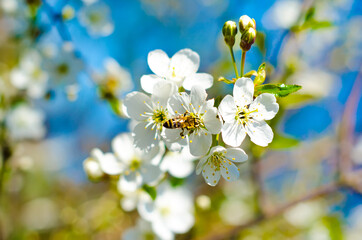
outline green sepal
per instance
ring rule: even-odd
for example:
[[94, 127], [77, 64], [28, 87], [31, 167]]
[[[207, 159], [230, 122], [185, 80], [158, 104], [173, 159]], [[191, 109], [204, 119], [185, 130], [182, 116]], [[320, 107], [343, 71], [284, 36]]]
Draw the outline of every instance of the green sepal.
[[253, 70], [251, 71], [247, 72], [249, 73], [244, 74], [243, 78], [244, 77], [248, 77], [249, 78], [253, 76], [257, 76], [257, 71]]
[[254, 80], [254, 85], [260, 85], [264, 83], [266, 77], [266, 73], [265, 69], [266, 65], [265, 63], [262, 63], [259, 67], [257, 71], [257, 74], [255, 79]]
[[150, 186], [146, 184], [145, 183], [142, 187], [142, 189], [153, 199], [151, 200], [155, 200], [157, 196], [157, 191], [155, 187]]
[[254, 96], [257, 96], [263, 93], [269, 93], [273, 94], [277, 97], [285, 97], [289, 95], [291, 93], [293, 93], [301, 89], [302, 87], [298, 85], [294, 85], [278, 84], [265, 84], [263, 85], [259, 85], [255, 86], [255, 89]]
[[224, 82], [228, 84], [233, 84], [236, 82], [234, 80], [230, 80], [223, 77], [219, 77], [218, 81], [220, 81]]

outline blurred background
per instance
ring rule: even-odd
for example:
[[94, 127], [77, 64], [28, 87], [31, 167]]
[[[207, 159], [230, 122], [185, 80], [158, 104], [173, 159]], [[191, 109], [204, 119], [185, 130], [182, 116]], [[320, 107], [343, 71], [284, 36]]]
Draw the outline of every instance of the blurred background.
[[[90, 182], [83, 168], [83, 161], [95, 147], [109, 152], [112, 139], [120, 133], [128, 131], [128, 120], [123, 118], [118, 100], [130, 91], [140, 89], [139, 79], [142, 75], [151, 73], [147, 63], [147, 53], [158, 48], [164, 50], [170, 57], [180, 49], [190, 48], [200, 55], [200, 72], [208, 72], [215, 77], [214, 87], [207, 92], [211, 98], [231, 92], [232, 86], [216, 81], [221, 75], [230, 79], [234, 76], [228, 49], [223, 40], [221, 29], [226, 20], [238, 20], [244, 13], [255, 19], [258, 33], [256, 42], [246, 56], [246, 72], [257, 69], [262, 62], [267, 62], [267, 81], [302, 85], [302, 91], [278, 101], [281, 107], [278, 117], [271, 122], [275, 135], [273, 143], [267, 148], [260, 148], [245, 142], [245, 147], [258, 164], [244, 164], [241, 168], [241, 179], [231, 183], [224, 182], [213, 188], [208, 186], [195, 173], [182, 184], [193, 183], [196, 223], [190, 232], [180, 235], [176, 239], [349, 239], [362, 240], [362, 82], [361, 76], [362, 44], [362, 2], [355, 0], [288, 0], [268, 1], [214, 0], [46, 0], [0, 0], [0, 66], [1, 178], [0, 239], [120, 239], [124, 230], [136, 224], [137, 212], [124, 212], [119, 205], [120, 197], [111, 181]], [[127, 86], [115, 87], [104, 80], [111, 71], [117, 68], [117, 75], [129, 80]], [[239, 67], [241, 53], [237, 41], [234, 50]], [[120, 65], [112, 68], [106, 61], [111, 58]], [[252, 174], [257, 169], [259, 175]]]

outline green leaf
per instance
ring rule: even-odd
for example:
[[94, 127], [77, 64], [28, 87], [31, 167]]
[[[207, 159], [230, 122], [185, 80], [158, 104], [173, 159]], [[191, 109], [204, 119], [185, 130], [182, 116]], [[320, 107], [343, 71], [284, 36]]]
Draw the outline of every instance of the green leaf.
[[254, 84], [257, 85], [262, 85], [260, 84], [264, 83], [266, 77], [266, 73], [265, 69], [266, 65], [265, 63], [262, 63], [259, 67], [258, 69], [256, 78], [254, 80]]
[[255, 88], [255, 90], [254, 95], [257, 96], [263, 93], [269, 93], [273, 94], [277, 97], [285, 97], [289, 95], [291, 93], [293, 93], [301, 89], [302, 87], [298, 85], [294, 85], [278, 84], [265, 84], [263, 85], [257, 85]]
[[169, 180], [172, 187], [176, 187], [180, 186], [184, 184], [184, 180], [186, 180], [182, 178], [170, 177], [170, 178]]
[[145, 183], [142, 187], [143, 190], [148, 193], [150, 197], [154, 200], [155, 200], [157, 196], [157, 192], [155, 188], [155, 187], [150, 186], [146, 184]]
[[305, 18], [305, 22], [307, 22], [313, 19], [315, 14], [315, 7], [313, 6], [311, 7], [310, 7], [306, 13]]
[[273, 140], [269, 145], [270, 149], [278, 150], [287, 149], [298, 146], [299, 144], [299, 140], [296, 139], [291, 137], [284, 136], [277, 134], [276, 134], [273, 139]]
[[317, 99], [317, 97], [309, 94], [291, 94], [293, 95], [289, 95], [288, 98], [282, 98], [277, 102], [284, 107], [289, 109], [293, 108], [297, 108], [303, 105], [313, 101]]

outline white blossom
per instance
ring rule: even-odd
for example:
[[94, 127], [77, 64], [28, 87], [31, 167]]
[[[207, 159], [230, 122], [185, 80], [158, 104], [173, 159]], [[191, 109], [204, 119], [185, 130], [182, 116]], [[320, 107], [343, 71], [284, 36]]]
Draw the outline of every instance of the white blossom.
[[162, 156], [164, 149], [160, 149], [159, 147], [155, 147], [150, 153], [146, 153], [138, 149], [133, 146], [133, 140], [130, 134], [123, 133], [115, 137], [112, 142], [112, 148], [114, 152], [114, 155], [102, 159], [100, 163], [102, 169], [106, 174], [113, 175], [121, 175], [118, 184], [118, 189], [121, 191], [134, 191], [139, 188], [144, 184], [149, 184], [151, 185], [156, 183], [162, 175], [162, 172], [157, 164]]
[[42, 70], [41, 65], [42, 60], [40, 55], [37, 51], [33, 50], [23, 55], [20, 61], [19, 66], [11, 71], [10, 78], [12, 84], [17, 88], [21, 90], [26, 90], [29, 97], [35, 98], [39, 98], [44, 96], [46, 91], [48, 78], [48, 74]]
[[69, 43], [65, 43], [62, 48], [56, 51], [49, 53], [50, 58], [44, 62], [45, 69], [48, 71], [51, 83], [54, 85], [66, 85], [75, 83], [79, 72], [83, 69], [83, 63], [80, 59], [75, 56], [73, 46]]
[[111, 34], [114, 30], [114, 25], [111, 18], [110, 10], [108, 6], [102, 2], [95, 2], [91, 4], [87, 4], [81, 8], [78, 15], [80, 24], [86, 27], [89, 34], [95, 36], [107, 36]]
[[199, 174], [202, 172], [202, 174], [205, 180], [209, 185], [214, 186], [219, 182], [220, 176], [223, 176], [225, 180], [230, 181], [234, 181], [238, 179], [239, 175], [239, 169], [235, 166], [233, 162], [242, 163], [240, 162], [245, 162], [248, 158], [247, 154], [241, 149], [237, 148], [229, 148], [225, 149], [224, 147], [220, 146], [216, 146], [211, 149], [209, 154], [205, 157], [201, 158], [197, 166], [196, 173]]
[[164, 80], [169, 81], [175, 84], [179, 87], [183, 86], [187, 90], [191, 90], [192, 87], [197, 85], [201, 86], [205, 89], [210, 88], [213, 84], [213, 78], [210, 74], [204, 73], [197, 73], [200, 63], [200, 58], [198, 54], [190, 49], [182, 49], [175, 54], [171, 59], [168, 56], [165, 52], [161, 50], [157, 50], [151, 51], [148, 55], [148, 64], [150, 68], [154, 74], [146, 75], [141, 76], [141, 85], [144, 91], [149, 93], [153, 93], [153, 88], [155, 84], [159, 82]]
[[44, 137], [46, 132], [44, 124], [45, 117], [43, 113], [39, 110], [35, 109], [23, 104], [16, 107], [9, 112], [5, 120], [7, 128], [9, 132], [10, 137], [15, 140], [20, 140], [31, 139], [38, 140]]
[[190, 96], [185, 92], [175, 94], [168, 100], [168, 108], [172, 117], [183, 116], [187, 118], [190, 123], [186, 128], [180, 129], [164, 129], [165, 137], [170, 141], [182, 141], [186, 138], [189, 145], [190, 153], [195, 156], [201, 156], [206, 154], [210, 149], [212, 142], [212, 134], [219, 134], [222, 125], [221, 121], [217, 117], [217, 108], [213, 107], [214, 103], [214, 99], [210, 100], [206, 100], [207, 96], [206, 90], [199, 86], [194, 86], [191, 90]]
[[149, 151], [153, 148], [156, 147], [161, 139], [161, 133], [163, 128], [163, 124], [168, 118], [169, 114], [167, 108], [167, 101], [169, 96], [173, 93], [177, 92], [177, 88], [172, 84], [165, 82], [160, 82], [154, 86], [156, 92], [151, 97], [143, 93], [135, 91], [127, 94], [123, 103], [125, 115], [138, 122], [133, 129], [132, 134], [134, 138], [134, 142], [135, 146], [143, 150]]
[[120, 95], [121, 92], [126, 92], [132, 89], [133, 86], [131, 74], [124, 68], [120, 66], [118, 62], [114, 59], [112, 58], [107, 58], [104, 62], [105, 73], [101, 74], [96, 74], [94, 77], [97, 83], [106, 91], [111, 93], [116, 96]]
[[221, 130], [223, 141], [230, 146], [237, 147], [241, 144], [247, 133], [250, 137], [251, 141], [260, 146], [266, 146], [273, 140], [273, 132], [269, 125], [263, 120], [269, 120], [273, 118], [279, 110], [279, 106], [276, 102], [276, 99], [274, 95], [266, 93], [260, 95], [253, 101], [254, 87], [254, 82], [249, 78], [244, 78], [244, 77], [237, 80], [234, 86], [233, 92], [233, 96], [228, 95], [224, 97], [219, 106], [219, 112], [225, 122]]
[[141, 217], [151, 222], [153, 231], [162, 239], [174, 239], [174, 234], [185, 233], [191, 229], [195, 221], [193, 213], [194, 209], [192, 197], [187, 189], [179, 188], [175, 189], [166, 184], [159, 185], [157, 197], [154, 201], [147, 201], [142, 203], [143, 206], [139, 210]]

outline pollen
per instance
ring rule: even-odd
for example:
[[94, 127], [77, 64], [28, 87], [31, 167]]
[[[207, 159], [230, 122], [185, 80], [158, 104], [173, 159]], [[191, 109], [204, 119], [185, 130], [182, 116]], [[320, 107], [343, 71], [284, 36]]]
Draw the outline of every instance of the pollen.
[[205, 133], [205, 136], [207, 136], [207, 133]]
[[214, 183], [216, 183], [216, 180], [214, 180]]
[[192, 143], [192, 140], [190, 140], [190, 143]]
[[230, 177], [227, 177], [228, 180], [230, 180]]
[[227, 172], [226, 170], [226, 174], [229, 174], [228, 170]]
[[233, 157], [232, 160], [235, 160], [235, 157]]
[[213, 176], [215, 176], [215, 173], [212, 173]]

